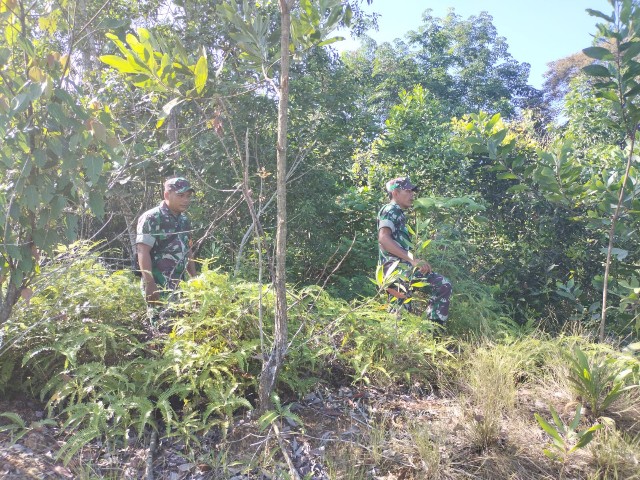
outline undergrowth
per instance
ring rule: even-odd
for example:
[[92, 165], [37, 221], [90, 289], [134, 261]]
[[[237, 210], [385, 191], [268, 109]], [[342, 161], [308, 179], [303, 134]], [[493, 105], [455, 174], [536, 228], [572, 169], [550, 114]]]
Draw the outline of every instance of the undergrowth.
[[[224, 273], [204, 267], [200, 275], [182, 284], [180, 298], [170, 306], [166, 334], [150, 335], [144, 315], [144, 302], [135, 276], [128, 272], [108, 270], [87, 247], [62, 252], [46, 266], [30, 300], [19, 305], [13, 318], [3, 326], [0, 353], [0, 390], [5, 394], [39, 396], [47, 405], [48, 422], [55, 421], [68, 439], [57, 455], [67, 463], [79, 455], [84, 446], [98, 441], [115, 459], [124, 444], [146, 445], [152, 436], [180, 439], [191, 458], [203, 458], [223, 471], [229, 449], [220, 446], [225, 458], [197, 453], [204, 434], [215, 432], [223, 444], [239, 413], [252, 410], [263, 357], [269, 350], [273, 334], [273, 294], [266, 286], [234, 280]], [[332, 297], [318, 287], [288, 290], [290, 344], [277, 388], [283, 403], [271, 414], [280, 420], [292, 415], [291, 403], [324, 384], [329, 388], [348, 387], [458, 397], [460, 430], [476, 455], [487, 455], [519, 438], [510, 425], [521, 424], [538, 435], [540, 453], [546, 443], [529, 407], [520, 403], [520, 392], [536, 392], [544, 406], [534, 405], [538, 414], [556, 410], [564, 423], [578, 402], [595, 402], [586, 417], [607, 411], [619, 424], [617, 428], [595, 433], [592, 444], [601, 446], [593, 461], [602, 472], [627, 472], [638, 450], [634, 424], [633, 385], [638, 383], [640, 368], [636, 353], [604, 345], [596, 346], [583, 337], [569, 336], [552, 337], [511, 322], [496, 305], [488, 288], [461, 283], [456, 289], [451, 322], [444, 331], [436, 330], [422, 318], [405, 312], [389, 313], [386, 304], [376, 299], [349, 303]], [[366, 478], [373, 467], [378, 472], [395, 469], [388, 452], [416, 463], [415, 478], [455, 478], [459, 463], [441, 453], [452, 445], [444, 429], [404, 420], [405, 427], [377, 415], [366, 433], [345, 451], [359, 461], [351, 462], [340, 451], [327, 450], [326, 466], [338, 478]], [[594, 395], [583, 383], [570, 380], [584, 362], [577, 348], [588, 362], [587, 372], [601, 369], [602, 384]], [[5, 430], [16, 438], [30, 426], [4, 414]], [[541, 469], [553, 472], [553, 464]]]

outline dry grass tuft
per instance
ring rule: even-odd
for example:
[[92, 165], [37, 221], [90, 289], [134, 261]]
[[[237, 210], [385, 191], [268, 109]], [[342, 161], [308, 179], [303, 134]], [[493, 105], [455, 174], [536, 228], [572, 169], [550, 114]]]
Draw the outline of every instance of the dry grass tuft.
[[633, 437], [619, 431], [614, 427], [610, 427], [603, 430], [596, 438], [589, 447], [600, 478], [616, 480], [629, 479], [640, 479], [640, 435]]
[[471, 445], [478, 450], [482, 451], [500, 442], [503, 416], [511, 415], [515, 405], [516, 391], [514, 376], [517, 367], [512, 356], [507, 348], [497, 346], [492, 348], [480, 347], [473, 354], [466, 366], [463, 378], [466, 392], [467, 406], [465, 414], [467, 425], [467, 432]]

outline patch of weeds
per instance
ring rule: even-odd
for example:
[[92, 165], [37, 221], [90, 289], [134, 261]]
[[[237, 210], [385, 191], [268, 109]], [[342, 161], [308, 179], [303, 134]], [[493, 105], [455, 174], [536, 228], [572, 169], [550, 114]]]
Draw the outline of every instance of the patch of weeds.
[[367, 466], [363, 461], [363, 457], [366, 457], [368, 452], [362, 447], [356, 444], [340, 442], [340, 444], [336, 445], [327, 452], [325, 459], [325, 465], [329, 477], [333, 480], [364, 480], [369, 478]]
[[409, 435], [419, 462], [422, 468], [422, 478], [426, 480], [435, 480], [441, 478], [443, 473], [444, 467], [440, 451], [440, 438], [436, 437], [427, 425], [415, 423], [409, 430]]
[[465, 368], [464, 379], [467, 391], [468, 405], [466, 414], [469, 428], [469, 439], [473, 446], [479, 450], [484, 450], [499, 442], [503, 417], [512, 413], [515, 404], [516, 392], [514, 377], [514, 371], [516, 367], [507, 347], [496, 346], [492, 348], [481, 347], [472, 352]]
[[615, 480], [630, 479], [640, 479], [640, 472], [637, 467], [640, 463], [640, 434], [633, 437], [623, 432], [618, 431], [614, 426], [603, 429], [590, 446], [590, 450], [600, 478]]

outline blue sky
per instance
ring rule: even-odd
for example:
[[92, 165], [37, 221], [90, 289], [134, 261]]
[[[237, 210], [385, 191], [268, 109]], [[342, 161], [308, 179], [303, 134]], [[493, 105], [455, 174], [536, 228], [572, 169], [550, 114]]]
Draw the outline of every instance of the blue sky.
[[[499, 35], [505, 37], [509, 46], [509, 52], [517, 61], [529, 63], [531, 67], [529, 83], [537, 88], [541, 86], [548, 62], [567, 56], [591, 45], [593, 35], [596, 31], [597, 18], [589, 16], [584, 9], [589, 8], [611, 14], [612, 8], [607, 0], [410, 0], [373, 0], [372, 6], [364, 4], [363, 9], [368, 12], [379, 13], [379, 31], [368, 32], [378, 43], [404, 37], [405, 32], [417, 29], [421, 22], [423, 12], [429, 8], [433, 10], [433, 16], [444, 17], [451, 7], [464, 18], [486, 11], [493, 17], [493, 23]], [[335, 45], [340, 50], [356, 48], [357, 42], [346, 40]]]

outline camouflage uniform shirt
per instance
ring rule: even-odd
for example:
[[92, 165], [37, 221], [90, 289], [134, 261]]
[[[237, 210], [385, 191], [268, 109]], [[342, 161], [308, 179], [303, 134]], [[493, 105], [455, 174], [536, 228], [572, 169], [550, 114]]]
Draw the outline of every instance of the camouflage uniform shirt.
[[152, 247], [150, 252], [152, 265], [152, 275], [159, 288], [174, 290], [182, 278], [186, 269], [189, 258], [191, 227], [188, 216], [183, 213], [174, 215], [163, 201], [159, 206], [145, 212], [138, 220], [136, 242]]
[[[378, 231], [383, 227], [387, 227], [391, 230], [393, 240], [397, 242], [403, 249], [410, 251], [412, 246], [408, 229], [406, 225], [406, 217], [402, 209], [393, 201], [382, 207], [377, 217]], [[379, 260], [380, 264], [386, 264], [390, 262], [400, 261], [406, 263], [388, 252], [379, 245]]]
[[[424, 275], [417, 269], [412, 268], [409, 262], [402, 260], [386, 251], [379, 245], [379, 254], [380, 262], [383, 266], [386, 275], [390, 268], [397, 261], [401, 261], [395, 266], [409, 276], [409, 284], [413, 281], [424, 281], [427, 285], [421, 288], [426, 291], [429, 297], [426, 313], [428, 318], [438, 323], [444, 324], [448, 320], [450, 299], [452, 292], [452, 286], [448, 279], [437, 273], [433, 272]], [[406, 222], [406, 217], [403, 210], [393, 201], [382, 207], [377, 217], [378, 231], [384, 227], [388, 227], [392, 233], [392, 239], [407, 251], [411, 250], [412, 244]], [[399, 280], [399, 283], [406, 284], [405, 280]], [[417, 289], [412, 285], [413, 290]]]

